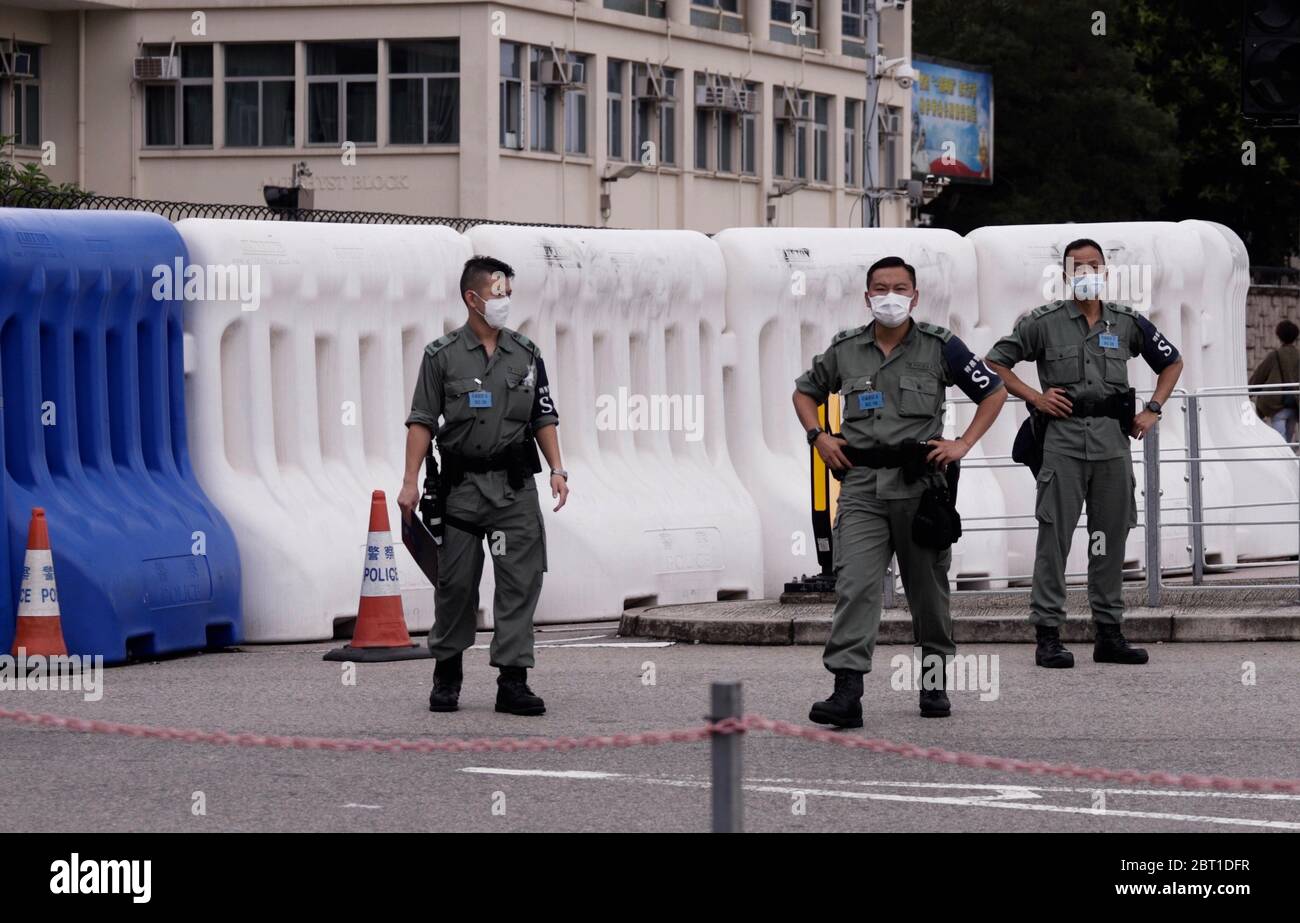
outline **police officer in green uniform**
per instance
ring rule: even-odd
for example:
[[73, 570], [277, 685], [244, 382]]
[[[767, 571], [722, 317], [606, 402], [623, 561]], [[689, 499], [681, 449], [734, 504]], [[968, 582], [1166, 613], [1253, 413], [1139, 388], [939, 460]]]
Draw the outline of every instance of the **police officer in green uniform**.
[[427, 639], [436, 662], [430, 710], [456, 711], [462, 680], [462, 652], [474, 643], [485, 542], [493, 558], [495, 580], [494, 629], [489, 661], [500, 670], [495, 710], [520, 715], [543, 715], [545, 702], [527, 686], [527, 670], [534, 665], [533, 619], [546, 567], [545, 533], [533, 474], [540, 470], [537, 446], [549, 463], [551, 492], [558, 512], [568, 498], [567, 472], [563, 469], [556, 429], [558, 420], [540, 350], [528, 337], [506, 327], [513, 270], [500, 260], [477, 256], [466, 262], [459, 285], [468, 313], [466, 324], [426, 346], [407, 424], [405, 477], [398, 502], [404, 516], [412, 516], [421, 495], [416, 481], [435, 432], [442, 465], [437, 504], [444, 526], [435, 599], [435, 623]]
[[[913, 540], [913, 523], [927, 488], [945, 486], [945, 468], [965, 456], [995, 419], [1006, 398], [999, 379], [949, 329], [912, 320], [910, 314], [918, 301], [915, 270], [900, 257], [885, 257], [868, 269], [866, 297], [874, 322], [839, 333], [796, 382], [793, 403], [809, 442], [842, 481], [833, 536], [837, 602], [823, 663], [835, 678], [833, 695], [811, 707], [810, 721], [842, 727], [862, 727], [863, 674], [869, 672], [881, 615], [884, 571], [896, 552], [918, 644], [925, 663], [939, 663], [938, 682], [923, 682], [919, 697], [922, 716], [947, 717], [951, 707], [941, 678], [954, 649], [947, 574], [952, 550], [924, 547]], [[942, 439], [945, 387], [954, 383], [979, 406], [965, 434], [954, 440]], [[819, 428], [818, 407], [835, 390], [843, 393], [842, 434], [834, 437]]]
[[[1038, 429], [1041, 463], [1037, 471], [1036, 517], [1038, 524], [1036, 557], [1030, 598], [1031, 618], [1037, 634], [1036, 662], [1040, 667], [1071, 668], [1075, 658], [1060, 642], [1059, 629], [1065, 618], [1065, 566], [1075, 528], [1086, 500], [1089, 541], [1088, 594], [1096, 631], [1094, 661], [1142, 665], [1149, 659], [1146, 650], [1132, 647], [1122, 634], [1124, 550], [1128, 532], [1137, 522], [1129, 438], [1141, 439], [1157, 423], [1184, 365], [1176, 348], [1143, 316], [1128, 306], [1101, 300], [1108, 282], [1104, 255], [1098, 243], [1084, 238], [1066, 245], [1062, 269], [1071, 297], [1035, 308], [1017, 322], [1013, 333], [997, 342], [985, 360], [1004, 380], [1009, 392], [1029, 404]], [[1158, 375], [1154, 395], [1136, 415], [1126, 362], [1139, 354]], [[1018, 361], [1036, 361], [1042, 393], [1028, 386], [1010, 370]]]

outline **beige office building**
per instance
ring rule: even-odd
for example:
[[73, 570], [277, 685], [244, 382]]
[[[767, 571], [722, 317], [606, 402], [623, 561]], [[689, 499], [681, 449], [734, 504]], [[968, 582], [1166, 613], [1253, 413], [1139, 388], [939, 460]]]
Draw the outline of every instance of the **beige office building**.
[[[746, 225], [861, 226], [866, 83], [863, 0], [543, 0], [484, 2], [219, 0], [181, 5], [174, 0], [21, 0], [0, 4], [0, 133], [15, 135], [14, 158], [45, 161], [49, 176], [104, 194], [196, 202], [263, 204], [263, 184], [289, 184], [300, 160], [317, 208], [621, 227], [715, 229]], [[882, 124], [879, 187], [895, 188], [910, 172], [911, 92], [889, 77], [881, 81], [876, 114]], [[910, 6], [881, 12], [881, 52], [887, 59], [911, 59]], [[882, 201], [880, 224], [900, 227], [909, 217], [907, 201], [896, 197]]]

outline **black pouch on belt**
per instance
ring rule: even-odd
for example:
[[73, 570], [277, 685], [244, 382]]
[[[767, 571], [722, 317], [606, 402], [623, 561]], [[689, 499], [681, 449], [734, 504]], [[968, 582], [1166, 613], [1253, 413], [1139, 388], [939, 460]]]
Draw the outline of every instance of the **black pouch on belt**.
[[1013, 461], [1028, 466], [1035, 477], [1041, 468], [1043, 459], [1043, 450], [1047, 421], [1047, 416], [1031, 408], [1015, 437], [1011, 453]]
[[912, 525], [912, 538], [915, 544], [937, 551], [946, 550], [961, 537], [962, 531], [960, 516], [950, 496], [946, 486], [931, 486], [922, 495]]

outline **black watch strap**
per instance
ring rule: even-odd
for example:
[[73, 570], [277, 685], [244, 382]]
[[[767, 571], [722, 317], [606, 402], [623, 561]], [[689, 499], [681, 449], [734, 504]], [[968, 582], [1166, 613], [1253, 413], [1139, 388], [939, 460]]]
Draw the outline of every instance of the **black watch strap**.
[[816, 440], [824, 431], [821, 427], [815, 427], [808, 430], [806, 435], [808, 444], [812, 445]]

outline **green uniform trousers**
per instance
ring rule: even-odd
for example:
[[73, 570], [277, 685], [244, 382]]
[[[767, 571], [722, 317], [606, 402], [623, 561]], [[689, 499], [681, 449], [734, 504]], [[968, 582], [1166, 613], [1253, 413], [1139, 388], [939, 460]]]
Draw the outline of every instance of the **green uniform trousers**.
[[951, 560], [951, 548], [939, 552], [912, 543], [912, 523], [921, 498], [883, 500], [854, 490], [846, 484], [840, 493], [833, 533], [833, 552], [837, 599], [830, 636], [822, 658], [827, 670], [846, 669], [869, 673], [880, 624], [884, 575], [892, 554], [897, 556], [905, 594], [911, 614], [915, 641], [922, 649], [922, 656], [939, 655], [949, 659], [957, 650], [953, 641], [948, 572]]
[[476, 636], [479, 587], [484, 565], [484, 546], [493, 557], [495, 592], [493, 604], [494, 630], [489, 659], [493, 667], [534, 667], [534, 614], [540, 595], [546, 563], [545, 534], [537, 492], [530, 480], [505, 507], [492, 504], [468, 478], [454, 489], [447, 498], [446, 514], [487, 530], [484, 539], [447, 525], [439, 555], [439, 578], [435, 596], [435, 622], [428, 636], [428, 645], [435, 659], [448, 659], [473, 645]]
[[1065, 568], [1075, 528], [1086, 500], [1089, 553], [1087, 575], [1088, 594], [1093, 618], [1096, 622], [1119, 625], [1124, 611], [1122, 587], [1125, 546], [1129, 531], [1136, 523], [1135, 484], [1129, 452], [1118, 458], [1090, 461], [1046, 450], [1038, 476], [1035, 511], [1038, 524], [1036, 556], [1030, 596], [1031, 624], [1058, 628], [1065, 620], [1066, 587]]

